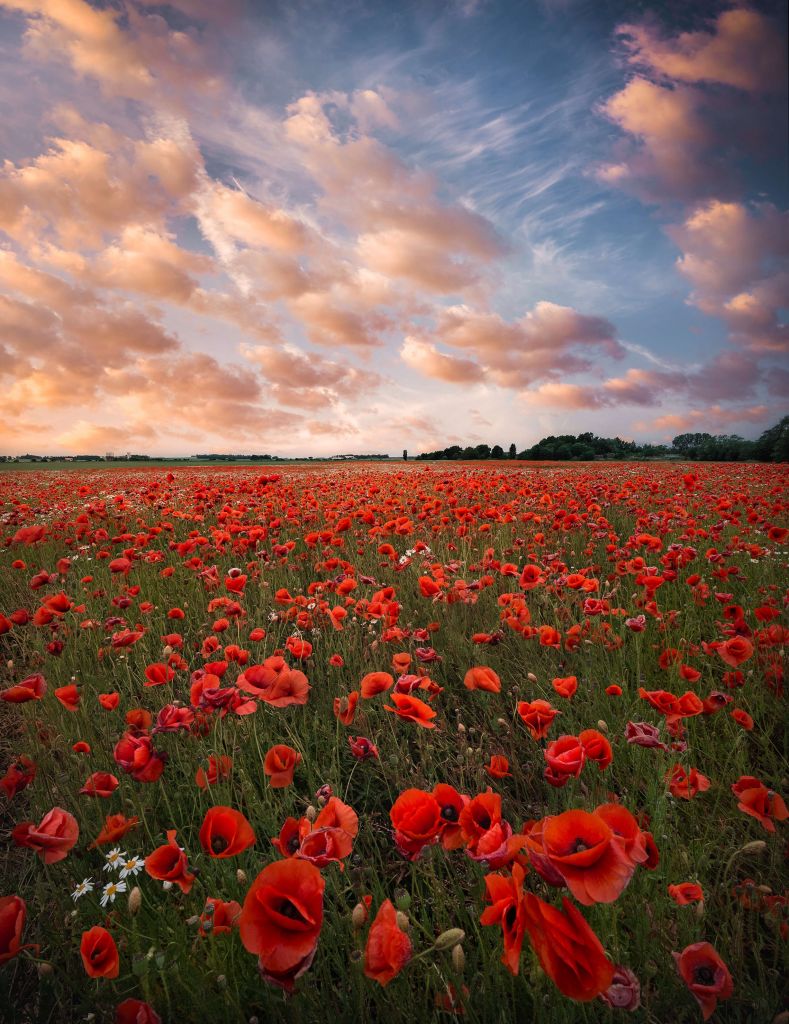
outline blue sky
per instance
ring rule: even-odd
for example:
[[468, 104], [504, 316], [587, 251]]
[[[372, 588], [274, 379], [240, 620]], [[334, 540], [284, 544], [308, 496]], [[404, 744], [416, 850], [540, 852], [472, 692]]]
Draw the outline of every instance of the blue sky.
[[460, 442], [528, 445], [547, 433], [579, 430], [661, 441], [689, 428], [756, 436], [785, 412], [787, 391], [786, 70], [784, 5], [577, 2], [243, 3], [53, 0], [0, 0], [0, 97], [14, 114], [0, 130], [0, 288], [6, 403], [2, 450], [97, 451], [120, 448], [175, 455], [205, 450], [269, 451], [281, 454], [423, 450]]

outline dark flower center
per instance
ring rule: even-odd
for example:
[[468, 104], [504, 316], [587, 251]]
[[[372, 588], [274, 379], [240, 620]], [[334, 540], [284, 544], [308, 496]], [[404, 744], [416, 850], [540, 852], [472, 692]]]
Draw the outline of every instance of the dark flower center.
[[288, 899], [284, 898], [278, 908], [278, 913], [283, 916], [293, 920], [300, 921], [304, 919], [298, 908]]
[[446, 805], [441, 808], [441, 817], [447, 821], [454, 822], [458, 820], [459, 816], [458, 809], [452, 805]]
[[571, 847], [571, 852], [574, 853], [582, 852], [587, 850], [590, 848], [583, 839], [577, 837]]
[[214, 854], [218, 854], [226, 850], [229, 844], [226, 838], [220, 835], [212, 836], [211, 845], [211, 849]]
[[517, 907], [512, 903], [504, 913], [503, 920], [504, 927], [506, 931], [512, 931], [515, 927], [517, 916]]
[[296, 833], [287, 841], [287, 848], [291, 853], [295, 853], [299, 849], [300, 843], [299, 837]]
[[708, 986], [713, 985], [715, 978], [715, 974], [713, 968], [708, 965], [704, 965], [695, 967], [693, 974], [694, 982], [701, 985]]
[[478, 826], [484, 830], [488, 830], [491, 826], [491, 820], [489, 815], [483, 813], [478, 819]]

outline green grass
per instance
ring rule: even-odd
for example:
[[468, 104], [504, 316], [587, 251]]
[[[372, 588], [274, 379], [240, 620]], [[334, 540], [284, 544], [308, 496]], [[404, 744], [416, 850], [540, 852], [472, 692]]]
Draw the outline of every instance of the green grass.
[[[753, 775], [788, 796], [784, 704], [767, 686], [757, 657], [742, 666], [747, 682], [728, 709], [688, 720], [687, 754], [630, 747], [622, 738], [628, 720], [661, 723], [637, 688], [706, 693], [722, 687], [723, 661], [698, 653], [684, 659], [703, 672], [693, 687], [656, 665], [660, 650], [721, 638], [722, 603], [694, 604], [684, 577], [696, 571], [742, 606], [754, 630], [753, 609], [785, 584], [786, 556], [775, 551], [755, 561], [731, 539], [743, 535], [748, 509], [776, 507], [787, 484], [785, 469], [701, 468], [701, 491], [682, 498], [699, 525], [718, 522], [717, 498], [741, 494], [741, 524], [728, 523], [714, 539], [696, 539], [697, 558], [657, 592], [661, 611], [678, 610], [675, 622], [649, 617], [645, 633], [630, 633], [619, 616], [605, 617], [623, 645], [609, 650], [593, 635], [575, 651], [542, 647], [508, 629], [495, 647], [473, 644], [472, 633], [499, 628], [499, 594], [519, 591], [518, 579], [498, 574], [473, 603], [430, 603], [416, 584], [431, 563], [458, 563], [457, 577], [478, 580], [486, 548], [504, 563], [528, 551], [556, 554], [571, 570], [589, 567], [615, 605], [637, 615], [634, 576], [611, 579], [609, 533], [621, 547], [633, 533], [659, 531], [649, 517], [670, 507], [686, 466], [503, 467], [322, 467], [317, 475], [283, 466], [283, 481], [266, 492], [256, 490], [257, 473], [237, 465], [205, 470], [207, 493], [196, 497], [194, 482], [167, 484], [161, 472], [156, 493], [132, 471], [154, 465], [134, 463], [110, 485], [107, 476], [2, 477], [0, 500], [26, 502], [32, 510], [4, 527], [9, 539], [22, 524], [47, 523], [50, 537], [33, 548], [13, 544], [0, 550], [0, 612], [37, 607], [42, 596], [64, 590], [84, 611], [67, 613], [57, 634], [66, 642], [59, 658], [46, 652], [49, 630], [29, 624], [0, 637], [2, 687], [42, 670], [50, 687], [43, 701], [1, 708], [6, 750], [0, 772], [15, 754], [28, 753], [38, 764], [36, 783], [1, 808], [0, 895], [20, 894], [29, 907], [24, 941], [40, 944], [40, 955], [23, 954], [0, 967], [0, 1003], [9, 1022], [110, 1021], [114, 1005], [130, 995], [150, 1002], [165, 1021], [422, 1021], [449, 1018], [433, 1006], [448, 984], [468, 987], [464, 1019], [475, 1024], [516, 1021], [605, 1022], [622, 1012], [566, 999], [542, 973], [526, 941], [517, 978], [501, 965], [501, 929], [481, 926], [485, 869], [459, 852], [430, 848], [413, 864], [397, 855], [388, 812], [401, 790], [447, 782], [472, 796], [490, 786], [502, 794], [504, 815], [517, 831], [525, 820], [618, 799], [635, 814], [646, 814], [661, 855], [657, 871], [639, 870], [615, 904], [580, 908], [615, 963], [628, 965], [642, 981], [642, 1007], [631, 1018], [643, 1022], [700, 1021], [701, 1011], [676, 974], [671, 953], [703, 939], [712, 943], [732, 972], [735, 995], [719, 1005], [715, 1021], [769, 1021], [782, 1007], [786, 947], [775, 918], [742, 906], [731, 890], [746, 877], [780, 895], [785, 887], [785, 840], [738, 811], [730, 786], [742, 775]], [[127, 709], [189, 700], [189, 672], [164, 687], [143, 688], [145, 665], [163, 660], [161, 635], [181, 631], [190, 671], [204, 664], [199, 649], [217, 615], [206, 606], [225, 589], [209, 590], [168, 544], [197, 531], [214, 542], [193, 551], [220, 572], [257, 560], [242, 600], [245, 617], [219, 636], [222, 644], [238, 643], [257, 665], [295, 632], [292, 623], [271, 620], [278, 588], [305, 595], [311, 582], [336, 577], [321, 548], [306, 548], [302, 536], [369, 507], [379, 526], [403, 513], [413, 519], [413, 534], [369, 536], [370, 525], [357, 518], [330, 554], [352, 562], [356, 574], [396, 588], [404, 628], [440, 624], [429, 640], [443, 659], [427, 668], [444, 690], [435, 701], [438, 729], [425, 731], [384, 711], [385, 697], [361, 702], [352, 727], [341, 726], [332, 715], [333, 698], [353, 691], [366, 671], [388, 670], [392, 654], [420, 646], [420, 641], [381, 642], [382, 625], [349, 615], [341, 632], [322, 619], [303, 632], [315, 647], [305, 670], [312, 688], [307, 705], [217, 718], [208, 737], [160, 734], [154, 744], [170, 758], [160, 782], [140, 785], [116, 768], [112, 755]], [[190, 922], [210, 895], [242, 903], [249, 883], [277, 855], [270, 842], [288, 815], [301, 816], [325, 782], [360, 815], [360, 833], [345, 869], [327, 868], [324, 923], [315, 960], [291, 999], [263, 982], [237, 934], [200, 938]], [[149, 854], [172, 827], [201, 875], [188, 897], [141, 873], [142, 909], [132, 916], [123, 897], [104, 912], [94, 891], [74, 904], [69, 893], [84, 876], [104, 881], [102, 852], [86, 849], [108, 814], [121, 811], [142, 821], [120, 844], [130, 853]], [[604, 773], [591, 763], [562, 790], [545, 785], [542, 745], [532, 740], [515, 712], [518, 701], [538, 696], [562, 709], [549, 737], [600, 727], [612, 741], [614, 762]], [[375, 908], [388, 896], [407, 909], [416, 959], [385, 989], [363, 976], [361, 956], [367, 932], [352, 929], [351, 909], [368, 892]], [[21, 820], [37, 821], [54, 805], [76, 814], [80, 840], [64, 861], [50, 866], [10, 842], [10, 828]], [[197, 835], [206, 810], [221, 803], [242, 811], [253, 825], [258, 843], [237, 858], [217, 861], [202, 854]], [[117, 981], [89, 981], [78, 955], [80, 934], [95, 924], [106, 924], [118, 943], [122, 969]], [[525, 594], [533, 622], [566, 629], [584, 621], [579, 593], [542, 587]], [[588, 509], [590, 478], [609, 489], [596, 499], [609, 526], [551, 531], [547, 491], [558, 508], [577, 498]], [[101, 549], [120, 554], [146, 526], [173, 524], [139, 551], [161, 550], [162, 562], [137, 562], [127, 581], [110, 575]], [[286, 742], [304, 755], [291, 788], [271, 790], [261, 768], [265, 751]], [[146, 625], [144, 639], [126, 651], [107, 651], [111, 628], [81, 629], [79, 623], [114, 614]], [[712, 787], [688, 802], [670, 797], [663, 777], [676, 760], [707, 775]], [[210, 531], [282, 519], [276, 535], [245, 552]], [[231, 778], [202, 792], [193, 775], [210, 753], [234, 758]], [[464, 930], [465, 969], [458, 975], [449, 952], [428, 952], [436, 936], [451, 926]], [[115, 771], [121, 785], [107, 801], [77, 795], [86, 777], [95, 770]], [[502, 677], [502, 693], [467, 692], [462, 683], [467, 668], [487, 664]], [[380, 542], [392, 543], [400, 555], [421, 539], [433, 550], [399, 572], [375, 551]], [[67, 577], [34, 594], [27, 581], [66, 554], [74, 559]], [[703, 908], [674, 906], [667, 885], [698, 880], [706, 894]], [[75, 514], [102, 499], [107, 514], [89, 515], [90, 529], [106, 528], [109, 540], [75, 539]], [[744, 576], [717, 581], [703, 553], [714, 544]], [[659, 554], [634, 549], [652, 565], [687, 528], [687, 517], [670, 515]], [[348, 734], [368, 736], [379, 748], [380, 760], [357, 763], [348, 751]], [[82, 708], [71, 714], [52, 695], [74, 677], [80, 682]], [[492, 781], [483, 770], [492, 753], [508, 757], [512, 778]], [[569, 702], [553, 693], [551, 679], [576, 674], [579, 690]], [[263, 562], [261, 553], [290, 538], [298, 543], [288, 560]], [[531, 872], [525, 886], [554, 904], [558, 895]], [[746, 733], [729, 716], [732, 707], [746, 709], [757, 725]], [[122, 696], [117, 712], [102, 711], [96, 695], [114, 690]], [[127, 584], [142, 587], [126, 610], [111, 605]], [[492, 505], [512, 507], [512, 523], [484, 517]], [[444, 502], [441, 512], [417, 518], [432, 495]], [[471, 508], [466, 536], [457, 534], [459, 507]], [[114, 513], [110, 496], [123, 490], [129, 508]], [[79, 739], [93, 748], [89, 759], [71, 750]], [[265, 641], [247, 640], [255, 625], [268, 629]], [[519, 519], [526, 511], [549, 516], [543, 524]], [[353, 597], [370, 597], [377, 587], [360, 583]], [[186, 610], [184, 621], [165, 618], [173, 605]], [[768, 546], [759, 524], [747, 540]], [[742, 851], [753, 840], [767, 841], [761, 853]], [[79, 497], [75, 489], [84, 477], [93, 493]], [[605, 694], [610, 682], [623, 686], [622, 697]], [[328, 664], [335, 652], [345, 659], [343, 669]], [[28, 562], [25, 572], [10, 568], [16, 557]], [[449, 480], [458, 502], [449, 505]]]

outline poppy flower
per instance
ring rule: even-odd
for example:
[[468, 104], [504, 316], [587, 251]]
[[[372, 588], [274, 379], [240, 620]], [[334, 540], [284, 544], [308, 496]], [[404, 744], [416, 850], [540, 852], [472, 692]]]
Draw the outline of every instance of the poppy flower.
[[209, 897], [206, 901], [204, 910], [200, 917], [200, 935], [204, 937], [209, 934], [228, 934], [232, 932], [233, 928], [238, 926], [241, 910], [241, 906], [235, 901], [226, 902], [220, 899]]
[[114, 843], [120, 839], [139, 824], [140, 819], [136, 817], [127, 818], [121, 812], [107, 817], [98, 837], [89, 846], [89, 850], [102, 845], [106, 845]]
[[572, 776], [578, 778], [581, 772], [586, 759], [585, 750], [578, 737], [566, 735], [560, 737], [547, 745], [544, 751], [544, 755], [547, 766], [555, 777], [565, 780]]
[[552, 707], [546, 700], [537, 699], [531, 702], [522, 701], [517, 704], [517, 711], [530, 733], [533, 739], [537, 740], [546, 738], [552, 722], [561, 713]]
[[376, 980], [383, 988], [398, 975], [412, 958], [412, 946], [409, 936], [398, 926], [396, 910], [390, 900], [386, 899], [381, 905], [370, 928], [365, 949], [364, 966], [364, 976]]
[[148, 1003], [133, 998], [129, 998], [118, 1005], [115, 1011], [114, 1024], [161, 1024], [161, 1018]]
[[640, 995], [641, 989], [639, 980], [632, 970], [619, 964], [615, 969], [611, 986], [604, 992], [600, 993], [600, 997], [611, 1009], [621, 1009], [632, 1012], [638, 1009], [641, 1004]]
[[730, 638], [717, 647], [717, 653], [726, 664], [735, 669], [741, 664], [750, 658], [753, 653], [753, 645], [746, 637], [740, 636], [736, 636]]
[[154, 850], [145, 860], [145, 868], [150, 877], [179, 886], [184, 894], [188, 894], [194, 883], [196, 876], [189, 872], [188, 860], [186, 854], [178, 845], [175, 840], [176, 830], [167, 830], [167, 843]]
[[731, 712], [732, 719], [742, 728], [747, 731], [752, 731], [754, 727], [754, 722], [752, 718], [748, 713], [741, 709], [736, 709]]
[[98, 699], [101, 706], [106, 710], [113, 710], [117, 708], [120, 700], [120, 695], [117, 691], [112, 693], [104, 693], [98, 695]]
[[704, 898], [701, 886], [696, 883], [686, 882], [668, 886], [668, 893], [672, 900], [679, 906], [683, 906], [698, 902], [703, 902]]
[[117, 778], [109, 773], [105, 772], [96, 772], [91, 775], [80, 790], [80, 794], [98, 797], [109, 797], [117, 789], [119, 782]]
[[336, 718], [344, 725], [348, 726], [352, 724], [355, 716], [356, 709], [360, 696], [359, 691], [354, 691], [345, 698], [335, 697], [333, 703], [333, 712]]
[[229, 778], [233, 764], [232, 758], [227, 755], [222, 755], [218, 757], [214, 755], [209, 755], [207, 769], [202, 767], [198, 768], [195, 775], [195, 782], [199, 788], [204, 789], [211, 785], [215, 785], [220, 781]]
[[522, 945], [525, 934], [525, 922], [522, 906], [524, 870], [519, 864], [513, 864], [511, 875], [490, 873], [485, 876], [486, 899], [491, 905], [484, 910], [480, 918], [480, 923], [487, 926], [499, 924], [502, 928], [504, 949], [501, 960], [513, 976], [518, 975]]
[[69, 685], [55, 689], [54, 694], [61, 704], [68, 710], [74, 712], [78, 710], [80, 702], [80, 692], [75, 684], [69, 684]]
[[627, 886], [636, 867], [624, 853], [611, 828], [598, 815], [581, 810], [569, 810], [557, 816], [546, 818], [542, 831], [543, 850], [551, 865], [561, 874], [574, 897], [583, 905], [614, 902]]
[[35, 779], [37, 772], [37, 766], [27, 755], [22, 755], [10, 764], [5, 774], [0, 780], [0, 787], [9, 800], [29, 786]]
[[292, 993], [295, 980], [309, 968], [314, 957], [323, 921], [323, 899], [325, 883], [320, 871], [307, 861], [292, 858], [274, 862], [263, 869], [251, 885], [244, 902], [239, 921], [240, 938], [245, 948], [258, 956], [259, 968], [264, 979]]
[[128, 730], [115, 746], [113, 753], [114, 759], [121, 769], [137, 781], [145, 783], [151, 783], [158, 780], [164, 769], [164, 756], [154, 749], [151, 738], [146, 735], [135, 735]]
[[393, 693], [391, 697], [396, 707], [385, 705], [385, 709], [394, 713], [399, 717], [409, 720], [422, 727], [432, 729], [436, 724], [429, 720], [436, 717], [437, 713], [421, 700], [409, 695]]
[[580, 1001], [590, 1001], [610, 988], [614, 976], [614, 964], [607, 958], [599, 940], [581, 914], [567, 899], [563, 898], [561, 911], [546, 903], [531, 893], [525, 893], [522, 902], [525, 927], [532, 946], [544, 971], [564, 995]]
[[611, 745], [606, 737], [597, 730], [590, 729], [581, 731], [578, 737], [587, 758], [597, 763], [601, 772], [610, 765], [613, 757]]
[[734, 986], [728, 969], [711, 944], [706, 942], [699, 942], [688, 946], [680, 953], [673, 953], [678, 974], [699, 1004], [705, 1021], [714, 1013], [718, 1000], [725, 1000], [732, 995]]
[[410, 860], [415, 860], [426, 846], [437, 842], [442, 825], [441, 809], [437, 800], [433, 795], [418, 789], [412, 788], [401, 793], [390, 810], [390, 819], [395, 831], [394, 838], [399, 851]]
[[87, 931], [83, 932], [80, 945], [80, 952], [84, 969], [89, 977], [115, 979], [119, 974], [119, 956], [115, 942], [111, 934], [104, 927], [96, 926]]
[[379, 755], [377, 748], [368, 738], [359, 736], [355, 737], [351, 736], [348, 740], [352, 755], [358, 760], [362, 761], [372, 759], [377, 759]]
[[493, 778], [501, 778], [510, 777], [513, 775], [509, 770], [509, 763], [507, 758], [502, 755], [492, 755], [489, 764], [485, 766], [485, 771]]
[[287, 745], [275, 745], [266, 752], [264, 763], [264, 773], [269, 777], [269, 781], [272, 788], [283, 788], [292, 784], [295, 770], [297, 766], [302, 760], [302, 755]]
[[738, 808], [743, 812], [757, 819], [767, 831], [775, 832], [774, 820], [783, 821], [789, 817], [789, 812], [782, 797], [770, 789], [753, 776], [741, 776], [739, 780], [730, 787], [732, 791], [738, 799]]
[[384, 672], [372, 672], [365, 675], [360, 682], [360, 687], [361, 697], [365, 699], [371, 698], [382, 692], [390, 689], [394, 684], [394, 678], [390, 673]]
[[680, 799], [690, 800], [699, 792], [706, 792], [710, 786], [710, 780], [694, 768], [687, 772], [681, 764], [676, 763], [666, 777], [669, 783], [669, 788], [672, 795]]
[[256, 838], [251, 826], [243, 814], [227, 806], [216, 806], [209, 809], [200, 828], [199, 839], [204, 852], [215, 858], [222, 859], [238, 855], [255, 843]]
[[9, 703], [22, 703], [34, 700], [41, 700], [46, 692], [47, 686], [44, 676], [39, 673], [27, 677], [20, 682], [0, 692], [0, 699]]
[[151, 687], [165, 684], [173, 680], [175, 676], [175, 672], [165, 663], [154, 663], [147, 666], [144, 671], [145, 678], [144, 687]]
[[76, 819], [68, 812], [56, 806], [46, 814], [37, 827], [31, 822], [20, 823], [12, 830], [12, 838], [17, 845], [33, 849], [45, 864], [54, 864], [64, 859], [75, 845], [79, 836], [79, 829]]
[[501, 680], [497, 673], [492, 669], [486, 666], [477, 666], [469, 669], [466, 673], [464, 679], [464, 686], [470, 690], [481, 690], [486, 692], [497, 693], [501, 692]]
[[25, 900], [16, 895], [0, 897], [0, 966], [18, 955], [20, 951], [30, 948], [38, 950], [37, 946], [20, 944], [25, 925], [27, 913]]
[[552, 680], [552, 686], [557, 694], [567, 699], [571, 698], [576, 692], [578, 687], [577, 676], [569, 676], [567, 677], [557, 677]]
[[655, 748], [665, 750], [669, 749], [667, 745], [661, 741], [659, 729], [650, 723], [643, 722], [635, 723], [629, 721], [626, 726], [625, 737], [628, 743], [648, 748]]

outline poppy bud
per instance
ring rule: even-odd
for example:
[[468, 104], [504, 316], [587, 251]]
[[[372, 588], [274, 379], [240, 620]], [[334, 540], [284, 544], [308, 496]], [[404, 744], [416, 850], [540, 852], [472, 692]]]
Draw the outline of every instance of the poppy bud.
[[454, 970], [459, 974], [463, 973], [465, 966], [465, 954], [462, 945], [458, 944], [452, 948], [451, 957]]
[[197, 927], [200, 923], [200, 916], [194, 915], [186, 920], [186, 924], [190, 927]]
[[464, 724], [462, 723], [458, 723], [457, 729], [460, 734], [464, 734], [466, 732], [466, 728]]
[[536, 675], [533, 673], [529, 672], [528, 674], [527, 672], [527, 678], [533, 683], [537, 683], [538, 680]]
[[738, 852], [741, 854], [753, 854], [757, 855], [763, 853], [767, 847], [767, 843], [762, 840], [755, 840], [744, 845]]
[[452, 928], [443, 932], [435, 941], [434, 947], [437, 951], [451, 949], [455, 946], [463, 942], [465, 935], [464, 930], [457, 928]]
[[366, 922], [368, 917], [368, 908], [361, 902], [354, 907], [352, 914], [352, 924], [354, 929], [358, 930], [362, 928]]
[[497, 724], [502, 728], [507, 728], [508, 724], [508, 723], [505, 719], [501, 718], [500, 718], [498, 719], [497, 720]]
[[312, 804], [306, 808], [305, 812], [305, 816], [309, 822], [313, 822], [317, 816], [317, 812], [316, 808]]
[[398, 910], [402, 911], [406, 911], [410, 908], [411, 902], [411, 895], [404, 889], [395, 890], [395, 905]]
[[700, 900], [696, 905], [695, 909], [697, 918], [702, 918], [704, 914], [704, 900]]
[[241, 869], [237, 869], [236, 875], [237, 881], [239, 885], [247, 885], [247, 878], [246, 873]]
[[163, 650], [164, 657], [168, 657], [173, 653], [173, 649], [170, 645], [166, 645]]
[[224, 989], [227, 985], [227, 980], [225, 975], [221, 974], [216, 977], [216, 984], [219, 989]]
[[129, 893], [127, 904], [129, 913], [134, 916], [139, 910], [141, 906], [142, 898], [140, 887], [136, 886]]
[[607, 732], [608, 728], [607, 723], [603, 720], [599, 720], [597, 724], [598, 729], [603, 732]]
[[51, 963], [45, 962], [37, 964], [37, 971], [39, 978], [47, 978], [52, 976], [54, 972], [54, 969]]
[[410, 923], [409, 919], [406, 914], [401, 911], [397, 911], [396, 916], [397, 926], [403, 931], [408, 931], [410, 928]]

